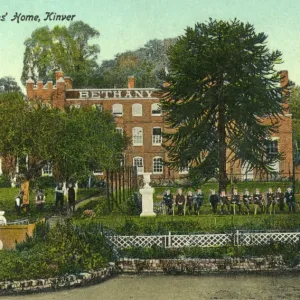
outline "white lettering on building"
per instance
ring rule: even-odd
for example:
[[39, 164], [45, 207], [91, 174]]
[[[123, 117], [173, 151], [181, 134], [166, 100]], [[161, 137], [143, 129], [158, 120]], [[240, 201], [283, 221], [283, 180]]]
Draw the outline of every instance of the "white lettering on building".
[[[135, 91], [135, 97], [138, 98], [143, 98], [144, 96], [141, 91]], [[151, 93], [152, 93], [152, 92], [151, 91]]]
[[79, 98], [89, 98], [89, 94], [88, 91], [79, 91]]
[[113, 97], [116, 98], [121, 98], [121, 91], [113, 91]]
[[130, 91], [126, 91], [125, 99], [126, 98], [132, 98], [131, 92]]
[[152, 94], [155, 89], [121, 89], [103, 90], [77, 90], [73, 89], [75, 90], [67, 90], [67, 100], [79, 100], [83, 99], [88, 100], [93, 100], [124, 99], [135, 99], [156, 98]]

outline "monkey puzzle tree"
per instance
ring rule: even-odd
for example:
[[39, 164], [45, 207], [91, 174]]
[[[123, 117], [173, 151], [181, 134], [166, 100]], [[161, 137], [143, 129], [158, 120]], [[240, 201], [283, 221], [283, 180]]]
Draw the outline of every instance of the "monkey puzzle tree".
[[[170, 73], [167, 79], [169, 86], [162, 92], [161, 97], [162, 108], [166, 114], [165, 120], [170, 129], [164, 133], [165, 141], [164, 147], [169, 151], [169, 165], [173, 168], [178, 169], [189, 166], [189, 176], [195, 183], [215, 177], [219, 180], [219, 188], [225, 188], [228, 183], [226, 164], [240, 161], [251, 169], [255, 168], [261, 171], [268, 172], [272, 171], [272, 164], [282, 158], [282, 154], [268, 156], [266, 150], [266, 143], [277, 129], [279, 117], [282, 111], [282, 103], [286, 97], [282, 95], [283, 90], [289, 88], [288, 84], [280, 86], [282, 79], [279, 72], [275, 70], [275, 66], [281, 62], [282, 53], [278, 51], [270, 52], [266, 45], [267, 36], [263, 33], [256, 33], [253, 25], [236, 20], [230, 21], [218, 21], [210, 19], [208, 23], [197, 23], [194, 28], [187, 27], [185, 35], [179, 37], [175, 45], [169, 49]], [[267, 118], [270, 122], [263, 122]]]

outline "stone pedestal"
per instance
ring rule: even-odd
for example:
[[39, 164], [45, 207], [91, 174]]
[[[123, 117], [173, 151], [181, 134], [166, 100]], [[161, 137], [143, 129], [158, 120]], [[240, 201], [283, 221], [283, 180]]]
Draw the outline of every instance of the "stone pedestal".
[[5, 211], [0, 211], [0, 225], [6, 225], [7, 223], [5, 216], [4, 218]]
[[141, 217], [156, 216], [156, 215], [153, 211], [153, 197], [154, 189], [149, 185], [150, 181], [150, 175], [153, 173], [144, 173], [143, 176], [144, 176], [144, 180], [145, 186], [141, 189], [139, 191], [142, 196], [142, 212], [140, 215]]

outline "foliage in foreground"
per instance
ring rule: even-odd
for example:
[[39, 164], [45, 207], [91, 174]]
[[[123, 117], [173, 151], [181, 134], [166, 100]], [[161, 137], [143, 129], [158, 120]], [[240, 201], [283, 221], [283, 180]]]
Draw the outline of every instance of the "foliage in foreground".
[[103, 267], [113, 259], [111, 250], [97, 226], [75, 226], [70, 221], [65, 224], [59, 224], [50, 230], [45, 223], [38, 224], [35, 230], [33, 238], [27, 237], [26, 241], [17, 245], [16, 250], [12, 251], [4, 250], [0, 252], [1, 267], [0, 270], [0, 280], [18, 280], [25, 279], [46, 278], [96, 269]]

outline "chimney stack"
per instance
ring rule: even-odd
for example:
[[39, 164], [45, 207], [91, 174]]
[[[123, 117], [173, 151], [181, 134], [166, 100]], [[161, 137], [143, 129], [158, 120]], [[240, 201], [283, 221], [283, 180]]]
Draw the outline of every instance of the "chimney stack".
[[72, 84], [73, 82], [71, 78], [69, 77], [64, 77], [64, 78], [66, 85], [67, 90], [68, 89], [72, 89]]
[[135, 84], [135, 80], [134, 76], [129, 76], [128, 79], [128, 87], [129, 89], [134, 88]]
[[284, 114], [289, 114], [289, 101], [288, 103], [289, 92], [288, 88], [285, 88], [283, 87], [287, 87], [289, 80], [288, 75], [288, 71], [286, 70], [282, 70], [280, 73], [281, 80], [280, 83], [281, 88], [284, 88], [282, 91], [282, 95], [283, 101], [282, 106]]
[[63, 73], [60, 69], [59, 71], [56, 71], [56, 81], [58, 81], [62, 76], [63, 78]]
[[283, 87], [287, 85], [289, 80], [288, 76], [288, 72], [287, 70], [283, 70], [280, 72], [281, 80], [280, 86]]

